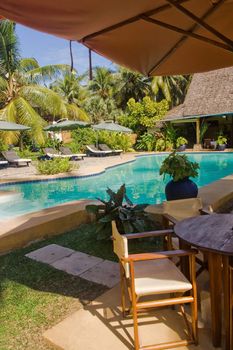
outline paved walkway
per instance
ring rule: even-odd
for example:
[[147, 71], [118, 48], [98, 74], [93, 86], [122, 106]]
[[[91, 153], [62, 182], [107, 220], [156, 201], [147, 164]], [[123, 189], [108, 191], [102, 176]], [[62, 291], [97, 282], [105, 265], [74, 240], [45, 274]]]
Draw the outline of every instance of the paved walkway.
[[[101, 284], [108, 286], [110, 290], [79, 311], [75, 312], [53, 327], [45, 332], [43, 336], [51, 343], [60, 349], [69, 350], [77, 350], [81, 349], [90, 350], [120, 350], [133, 349], [133, 324], [131, 316], [123, 320], [120, 309], [119, 268], [117, 263], [112, 262], [64, 247], [54, 244], [52, 244], [26, 254], [27, 257], [40, 262], [48, 264], [53, 267], [79, 277]], [[152, 313], [144, 314], [139, 323], [141, 340], [145, 344], [158, 343], [185, 338], [184, 324], [181, 314], [177, 311], [169, 309], [161, 309]], [[196, 347], [194, 346], [180, 347], [181, 350], [218, 350], [211, 345], [210, 332], [209, 328], [203, 328], [203, 322], [199, 324], [200, 345]], [[199, 284], [204, 282], [199, 279]], [[203, 280], [207, 280], [204, 275]]]
[[53, 267], [68, 273], [96, 283], [104, 285], [110, 288], [116, 285], [119, 281], [119, 268], [118, 263], [113, 262], [96, 257], [80, 252], [55, 244], [49, 245], [31, 252], [26, 255], [27, 257], [40, 262], [48, 264]]
[[139, 155], [148, 154], [144, 152], [140, 153], [133, 152], [131, 153], [125, 153], [118, 156], [96, 157], [86, 157], [82, 160], [73, 162], [74, 166], [77, 165], [80, 167], [78, 169], [65, 174], [61, 174], [46, 176], [39, 175], [38, 176], [34, 161], [29, 167], [17, 167], [19, 168], [14, 167], [0, 168], [0, 181], [7, 181], [17, 179], [15, 180], [36, 179], [41, 179], [54, 178], [64, 176], [64, 177], [71, 176], [83, 176], [91, 174], [95, 174], [104, 171], [108, 167], [125, 163], [134, 160], [135, 156]]

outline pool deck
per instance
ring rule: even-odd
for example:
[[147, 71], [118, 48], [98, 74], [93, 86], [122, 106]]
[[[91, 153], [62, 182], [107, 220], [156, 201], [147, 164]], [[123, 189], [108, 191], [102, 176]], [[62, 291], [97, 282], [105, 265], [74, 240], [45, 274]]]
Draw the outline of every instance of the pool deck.
[[[5, 220], [0, 220], [0, 254], [10, 251], [10, 250], [22, 247], [34, 241], [50, 236], [67, 232], [79, 226], [80, 224], [90, 222], [91, 218], [85, 211], [85, 206], [92, 201], [74, 201], [54, 207], [23, 215], [18, 217]], [[77, 163], [81, 166], [76, 170], [66, 175], [61, 175], [44, 176], [36, 175], [36, 170], [34, 166], [18, 168], [8, 168], [0, 170], [0, 182], [5, 183], [20, 181], [25, 181], [47, 179], [54, 179], [63, 177], [78, 176], [85, 176], [97, 174], [103, 172], [107, 168], [133, 161], [137, 155], [150, 155], [159, 153], [134, 152], [136, 153], [127, 153], [120, 156], [101, 157], [88, 157]], [[205, 208], [215, 211], [220, 207], [233, 198], [233, 174], [232, 174], [199, 189], [199, 197], [201, 197]], [[146, 210], [154, 214], [161, 214], [161, 205], [150, 205]], [[4, 195], [9, 196], [10, 192], [3, 194], [0, 190], [0, 202]]]

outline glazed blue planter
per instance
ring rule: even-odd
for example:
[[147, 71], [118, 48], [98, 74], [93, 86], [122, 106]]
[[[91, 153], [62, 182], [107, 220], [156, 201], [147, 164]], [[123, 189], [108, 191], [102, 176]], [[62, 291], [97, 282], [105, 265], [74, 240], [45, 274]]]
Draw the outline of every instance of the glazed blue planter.
[[188, 178], [185, 178], [185, 179], [175, 182], [172, 180], [168, 182], [165, 188], [165, 192], [166, 198], [169, 202], [169, 200], [174, 200], [190, 198], [196, 198], [198, 194], [198, 189], [197, 185], [193, 181]]
[[184, 145], [180, 145], [177, 149], [178, 152], [182, 152], [185, 151], [186, 147], [185, 143]]
[[226, 144], [220, 144], [222, 145], [218, 145], [217, 149], [220, 151], [224, 151], [226, 148]]

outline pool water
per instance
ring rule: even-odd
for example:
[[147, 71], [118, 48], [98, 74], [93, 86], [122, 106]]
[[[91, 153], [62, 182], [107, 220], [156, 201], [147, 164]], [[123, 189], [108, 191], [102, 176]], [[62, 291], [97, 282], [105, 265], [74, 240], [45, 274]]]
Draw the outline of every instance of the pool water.
[[[54, 206], [63, 203], [81, 199], [95, 199], [98, 197], [102, 199], [107, 199], [106, 189], [108, 187], [115, 191], [124, 183], [126, 184], [127, 194], [134, 203], [145, 203], [152, 204], [161, 203], [165, 198], [164, 191], [166, 183], [171, 179], [168, 176], [165, 180], [159, 174], [159, 169], [163, 160], [167, 155], [138, 156], [135, 161], [111, 168], [101, 174], [93, 176], [78, 178], [69, 178], [46, 181], [31, 182], [0, 186], [1, 191], [8, 190], [13, 190], [21, 193], [21, 196], [0, 204], [0, 219], [5, 219], [16, 216]], [[187, 154], [190, 160], [198, 162], [200, 166], [199, 176], [195, 180], [199, 188], [223, 177], [233, 173], [233, 153], [228, 153], [197, 153]]]

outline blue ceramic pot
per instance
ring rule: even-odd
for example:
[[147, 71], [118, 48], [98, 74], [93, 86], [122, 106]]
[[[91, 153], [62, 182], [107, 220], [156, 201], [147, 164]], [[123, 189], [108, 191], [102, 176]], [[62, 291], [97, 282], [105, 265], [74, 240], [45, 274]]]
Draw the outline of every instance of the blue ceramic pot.
[[196, 198], [198, 193], [198, 188], [196, 184], [191, 180], [189, 178], [185, 178], [185, 179], [175, 182], [172, 180], [168, 182], [165, 188], [165, 192], [166, 198], [169, 202], [169, 200], [174, 200], [190, 198]]
[[180, 145], [177, 149], [178, 152], [182, 152], [185, 151], [186, 147], [185, 143], [184, 145]]
[[218, 145], [218, 147], [217, 147], [219, 151], [224, 151], [226, 148], [226, 144], [220, 144], [222, 145]]

